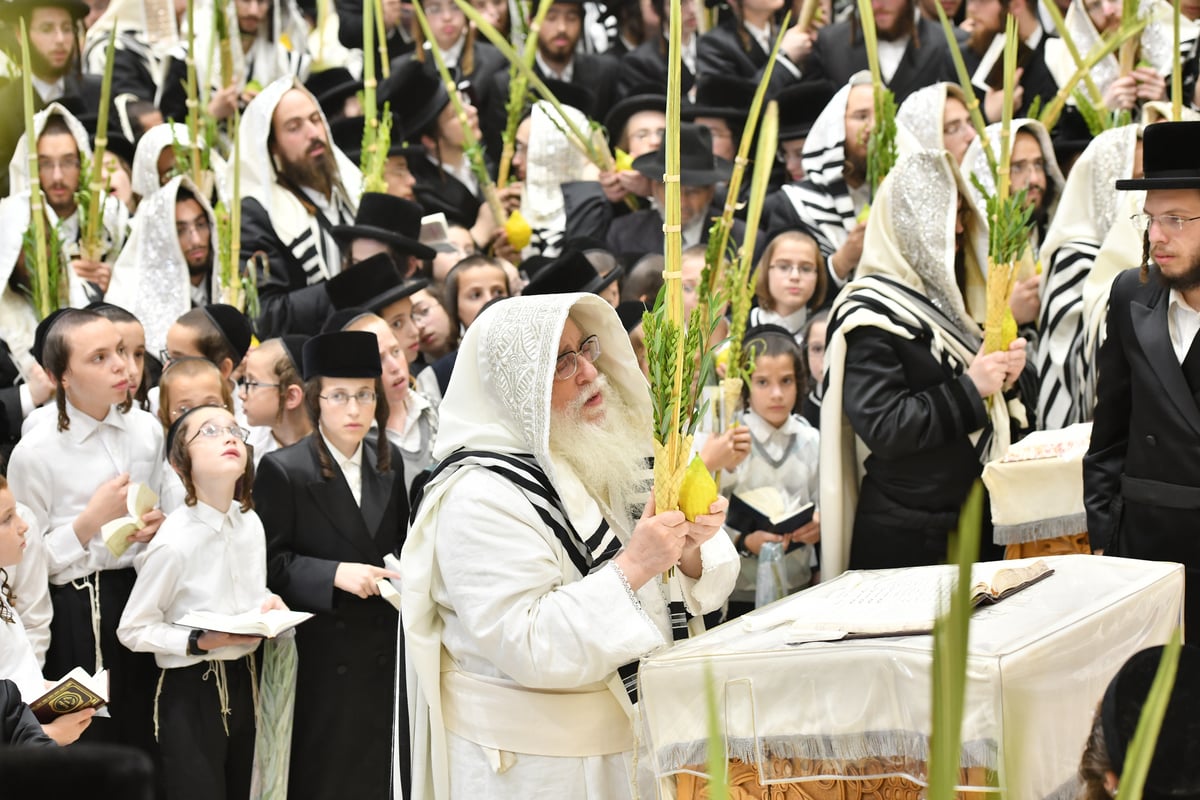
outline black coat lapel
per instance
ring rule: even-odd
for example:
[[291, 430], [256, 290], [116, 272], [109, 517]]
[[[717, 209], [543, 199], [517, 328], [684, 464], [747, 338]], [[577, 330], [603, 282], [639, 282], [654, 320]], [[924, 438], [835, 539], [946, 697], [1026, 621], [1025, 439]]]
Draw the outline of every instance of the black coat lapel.
[[[368, 530], [364, 516], [365, 509], [360, 509], [356, 503], [348, 485], [336, 462], [332, 465], [334, 473], [332, 478], [309, 482], [308, 487], [322, 513], [326, 515], [335, 530], [363, 555], [364, 563], [381, 564], [380, 552]], [[316, 471], [320, 475], [315, 440], [312, 445], [314, 458], [317, 462]], [[364, 478], [364, 502], [367, 466], [364, 460], [363, 468]]]
[[1195, 430], [1200, 434], [1200, 411], [1188, 386], [1170, 340], [1167, 317], [1169, 305], [1167, 292], [1161, 291], [1149, 306], [1135, 300], [1130, 303], [1131, 320], [1136, 337], [1147, 360], [1171, 399], [1182, 415]]
[[[361, 510], [366, 528], [373, 541], [379, 543], [380, 526], [391, 498], [393, 484], [396, 476], [394, 463], [392, 470], [382, 474], [377, 467], [377, 451], [370, 441], [364, 441], [364, 454], [362, 474], [362, 503]], [[385, 542], [383, 547], [376, 546], [377, 550], [384, 552], [390, 549], [390, 542]]]

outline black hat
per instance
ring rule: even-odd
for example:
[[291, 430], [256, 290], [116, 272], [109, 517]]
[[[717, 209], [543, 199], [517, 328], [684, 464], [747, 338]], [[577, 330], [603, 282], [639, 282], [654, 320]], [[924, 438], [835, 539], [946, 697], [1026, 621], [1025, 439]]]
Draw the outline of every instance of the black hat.
[[[1147, 800], [1164, 800], [1168, 798], [1200, 798], [1200, 716], [1196, 712], [1200, 697], [1200, 648], [1186, 643], [1180, 651], [1178, 669], [1142, 795]], [[1108, 685], [1100, 707], [1101, 722], [1111, 767], [1118, 775], [1123, 771], [1127, 751], [1158, 668], [1164, 648], [1159, 646], [1139, 651], [1127, 661]]]
[[835, 89], [828, 81], [794, 82], [774, 97], [778, 104], [779, 115], [778, 119], [779, 125], [778, 138], [779, 142], [805, 138], [809, 135], [814, 122], [835, 94]]
[[419, 180], [413, 189], [415, 197], [428, 216], [438, 213], [444, 214], [448, 223], [461, 226], [469, 229], [475, 225], [482, 202], [460, 181], [444, 181], [436, 179], [429, 183]]
[[366, 331], [340, 331], [320, 334], [308, 340], [303, 346], [303, 376], [306, 381], [316, 377], [351, 378], [378, 378], [382, 373], [377, 338], [374, 333]]
[[[680, 123], [680, 177], [682, 185], [693, 186], [708, 186], [729, 180], [732, 170], [732, 163], [725, 159], [712, 155], [712, 134], [706, 127], [692, 123]], [[647, 153], [634, 160], [633, 169], [655, 181], [662, 182], [665, 171], [665, 140], [664, 147], [652, 153]]]
[[354, 95], [363, 87], [363, 82], [354, 79], [350, 72], [343, 67], [335, 67], [312, 73], [304, 85], [317, 101], [327, 118], [343, 117], [343, 109], [345, 100]]
[[770, 335], [776, 335], [784, 337], [790, 342], [795, 342], [794, 334], [779, 324], [765, 323], [752, 326], [748, 326], [743, 337], [743, 342], [749, 342], [754, 338]]
[[[361, 159], [361, 150], [366, 119], [360, 116], [337, 119], [330, 123], [331, 134], [336, 145], [346, 156], [356, 163]], [[405, 138], [405, 131], [395, 121], [392, 128], [389, 147], [387, 155], [408, 157], [424, 153], [424, 148], [419, 145], [410, 144]]]
[[298, 373], [302, 373], [303, 369], [303, 346], [309, 337], [301, 334], [288, 334], [280, 337], [283, 348]]
[[659, 94], [641, 94], [627, 97], [612, 107], [604, 120], [604, 125], [608, 132], [610, 140], [615, 144], [619, 140], [628, 121], [634, 114], [644, 111], [657, 111], [665, 113], [666, 103], [666, 96]]
[[616, 278], [600, 276], [585, 255], [577, 250], [568, 250], [554, 260], [540, 268], [532, 280], [522, 291], [522, 296], [560, 294], [580, 292], [597, 292]]
[[1125, 179], [1116, 181], [1116, 190], [1186, 189], [1200, 188], [1200, 150], [1196, 146], [1200, 132], [1200, 122], [1161, 122], [1146, 127], [1143, 136], [1143, 177], [1139, 179]]
[[631, 332], [637, 325], [642, 323], [644, 313], [648, 310], [646, 304], [639, 300], [629, 300], [619, 303], [616, 309], [617, 314], [626, 332]]
[[749, 114], [750, 106], [757, 87], [756, 83], [739, 77], [720, 74], [705, 75], [697, 81], [694, 103], [685, 103], [681, 111], [681, 119], [692, 122], [698, 117], [716, 117], [725, 119], [732, 123], [738, 123], [739, 132]]
[[594, 117], [596, 112], [597, 100], [595, 93], [583, 86], [576, 84], [547, 78], [543, 82], [557, 100], [562, 104], [577, 109], [590, 118]]
[[421, 206], [415, 202], [383, 193], [367, 192], [362, 195], [353, 225], [334, 226], [329, 230], [335, 238], [347, 242], [354, 239], [365, 238], [384, 242], [402, 252], [413, 255], [423, 260], [432, 260], [437, 253], [431, 248], [419, 242], [421, 223], [424, 212]]
[[326, 319], [319, 332], [323, 334], [341, 331], [345, 329], [356, 320], [365, 315], [376, 315], [370, 310], [360, 306], [353, 306], [333, 311]]
[[1051, 133], [1052, 144], [1054, 149], [1056, 162], [1064, 167], [1073, 163], [1073, 159], [1085, 150], [1093, 139], [1093, 135], [1085, 119], [1075, 106], [1066, 105]]
[[90, 10], [88, 5], [80, 0], [1, 0], [0, 5], [0, 19], [9, 20], [15, 20], [20, 17], [29, 17], [36, 8], [62, 8], [69, 12], [73, 19], [78, 20], [86, 17]]
[[203, 307], [203, 311], [207, 317], [218, 330], [235, 356], [233, 365], [234, 369], [239, 365], [249, 349], [253, 333], [250, 321], [243, 313], [231, 305], [223, 304], [210, 304]]
[[525, 273], [526, 277], [530, 280], [534, 278], [546, 267], [555, 262], [554, 259], [539, 253], [522, 260], [520, 267], [520, 271]]
[[421, 62], [413, 59], [402, 64], [380, 83], [377, 94], [377, 105], [381, 110], [385, 103], [390, 103], [391, 111], [401, 123], [400, 127], [412, 138], [418, 137], [438, 116], [451, 99], [441, 79]]
[[30, 353], [38, 364], [44, 368], [43, 355], [45, 343], [49, 333], [55, 322], [67, 312], [74, 310], [70, 308], [61, 308], [53, 311], [40, 321], [35, 328], [34, 339], [30, 349]]
[[427, 281], [420, 279], [405, 281], [390, 256], [385, 253], [379, 253], [349, 267], [325, 282], [326, 291], [334, 308], [338, 310], [357, 307], [376, 312], [422, 289], [427, 285]]

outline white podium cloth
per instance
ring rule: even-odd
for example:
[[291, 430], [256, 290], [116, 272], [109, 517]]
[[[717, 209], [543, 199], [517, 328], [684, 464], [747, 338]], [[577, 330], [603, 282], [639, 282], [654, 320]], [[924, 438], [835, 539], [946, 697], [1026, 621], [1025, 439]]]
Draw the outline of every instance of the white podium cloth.
[[[931, 724], [931, 635], [799, 643], [794, 623], [830, 606], [824, 598], [856, 583], [866, 592], [881, 579], [893, 585], [899, 570], [852, 572], [759, 610], [644, 660], [640, 669], [641, 712], [653, 767], [665, 796], [674, 797], [672, 775], [685, 772], [704, 775], [706, 728], [705, 682], [710, 666], [729, 757], [760, 765], [761, 783], [812, 780], [819, 776], [775, 777], [767, 774], [770, 757], [823, 760], [824, 779], [841, 777], [836, 764], [880, 758], [906, 762], [900, 773], [922, 784]], [[1097, 706], [1108, 682], [1130, 654], [1165, 641], [1181, 619], [1184, 573], [1179, 564], [1079, 555], [1045, 558], [1056, 573], [995, 605], [978, 608], [972, 616], [963, 735], [962, 767], [981, 767], [994, 772], [998, 787], [977, 787], [1017, 798], [1073, 797], [1077, 765]], [[908, 569], [916, 587], [945, 575], [950, 566]], [[754, 622], [771, 615], [774, 627]]]

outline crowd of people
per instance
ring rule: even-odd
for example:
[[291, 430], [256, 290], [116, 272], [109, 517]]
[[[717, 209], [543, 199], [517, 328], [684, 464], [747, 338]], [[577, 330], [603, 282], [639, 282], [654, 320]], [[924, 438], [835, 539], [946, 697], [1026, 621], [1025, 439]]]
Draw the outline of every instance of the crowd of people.
[[[868, 140], [881, 119], [858, 5], [821, 0], [809, 20], [781, 0], [681, 2], [680, 276], [685, 314], [705, 303], [720, 316], [711, 340], [721, 370], [746, 363], [741, 401], [714, 401], [692, 447], [722, 488], [719, 498], [695, 518], [656, 507], [651, 490], [653, 348], [642, 323], [664, 284], [668, 6], [661, 0], [546, 0], [540, 27], [521, 20], [537, 3], [472, 0], [480, 25], [452, 0], [429, 0], [424, 30], [406, 0], [316, 0], [2, 0], [0, 21], [0, 373], [0, 744], [120, 745], [160, 798], [239, 798], [275, 779], [295, 798], [653, 796], [635, 739], [638, 659], [761, 604], [759, 558], [780, 558], [776, 594], [798, 591], [844, 571], [943, 563], [961, 505], [986, 465], [1027, 433], [1095, 420], [1084, 476], [1087, 532], [1035, 544], [994, 539], [987, 513], [980, 561], [1033, 553], [1092, 552], [1181, 562], [1195, 591], [1200, 559], [1188, 523], [1200, 500], [1194, 453], [1200, 433], [1200, 167], [1200, 5], [1141, 0], [1131, 43], [1074, 81], [1079, 56], [1130, 31], [1121, 2], [1103, 0], [872, 0], [879, 77], [896, 98], [896, 165], [873, 191]], [[1010, 147], [1008, 182], [1029, 214], [1009, 310], [1019, 332], [1006, 349], [985, 352], [993, 152]], [[732, 208], [731, 248], [753, 241], [753, 297], [740, 352], [727, 352], [731, 313], [703, 288], [711, 224]], [[759, 84], [779, 111], [778, 147], [765, 200], [726, 196]], [[26, 706], [74, 668], [109, 674], [108, 705], [38, 722]], [[268, 649], [258, 637], [175, 624], [192, 611], [239, 616], [280, 610], [314, 614]], [[487, 38], [494, 30], [516, 46], [533, 36], [534, 70], [562, 106], [512, 95], [508, 60]], [[1003, 91], [1004, 29], [1011, 17], [1020, 40], [1015, 86]], [[364, 152], [370, 116], [390, 127], [386, 153]], [[287, 695], [282, 727], [264, 725], [264, 698]], [[112, 522], [135, 516], [126, 545], [112, 544]], [[1098, 769], [1088, 785], [1115, 791], [1113, 770]], [[764, 524], [806, 510], [792, 530]], [[1200, 614], [1200, 590], [1187, 593], [1187, 618]], [[583, 149], [569, 128], [595, 132]], [[282, 739], [285, 761], [263, 758]], [[1016, 119], [1001, 133], [1006, 99]]]

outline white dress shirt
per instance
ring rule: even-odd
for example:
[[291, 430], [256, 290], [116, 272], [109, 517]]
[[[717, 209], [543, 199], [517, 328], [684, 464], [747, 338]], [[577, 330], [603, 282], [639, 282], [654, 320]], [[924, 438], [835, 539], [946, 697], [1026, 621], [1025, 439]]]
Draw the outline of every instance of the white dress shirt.
[[270, 594], [266, 582], [266, 544], [262, 523], [254, 511], [243, 512], [235, 499], [225, 513], [198, 500], [195, 506], [183, 506], [168, 516], [138, 563], [138, 576], [117, 629], [120, 641], [131, 650], [154, 653], [159, 668], [187, 667], [208, 660], [235, 660], [256, 650], [257, 644], [217, 648], [201, 656], [187, 655], [190, 629], [172, 623], [190, 612], [205, 612], [231, 615], [259, 610]]
[[12, 680], [17, 686], [24, 702], [29, 703], [38, 698], [45, 693], [45, 682], [19, 614], [9, 606], [1, 596], [0, 604], [13, 610], [13, 622], [0, 621], [0, 679]]
[[50, 641], [50, 626], [53, 615], [53, 609], [49, 591], [49, 583], [43, 531], [38, 528], [35, 515], [27, 508], [18, 504], [17, 513], [29, 526], [24, 554], [19, 564], [6, 567], [17, 610], [20, 614], [39, 669], [44, 667], [45, 657]]
[[1168, 327], [1172, 344], [1178, 360], [1181, 364], [1185, 359], [1195, 337], [1200, 328], [1200, 312], [1191, 307], [1177, 290], [1172, 289], [1169, 295], [1168, 318]]
[[31, 81], [32, 85], [43, 102], [47, 105], [62, 98], [65, 94], [65, 78], [60, 78], [53, 82], [49, 82], [42, 79], [35, 75], [31, 75]]
[[361, 469], [363, 446], [360, 442], [354, 453], [349, 457], [344, 456], [327, 438], [322, 430], [321, 435], [329, 452], [340, 469], [348, 485], [357, 505], [361, 506], [361, 498], [362, 484]]
[[535, 56], [536, 65], [540, 70], [544, 76], [567, 83], [572, 81], [574, 70], [574, 58], [571, 59], [561, 72], [550, 66], [543, 58], [539, 51]]
[[145, 545], [133, 544], [120, 559], [114, 557], [94, 530], [86, 547], [81, 546], [72, 525], [101, 485], [123, 473], [129, 473], [132, 482], [143, 483], [158, 494], [161, 490], [161, 473], [163, 465], [163, 434], [160, 422], [150, 414], [135, 408], [123, 414], [113, 406], [104, 420], [96, 420], [66, 402], [69, 428], [59, 433], [56, 421], [36, 426], [14, 447], [7, 475], [14, 497], [32, 511], [38, 525], [44, 532], [50, 582], [59, 586], [101, 570], [130, 567]]

